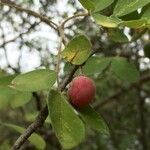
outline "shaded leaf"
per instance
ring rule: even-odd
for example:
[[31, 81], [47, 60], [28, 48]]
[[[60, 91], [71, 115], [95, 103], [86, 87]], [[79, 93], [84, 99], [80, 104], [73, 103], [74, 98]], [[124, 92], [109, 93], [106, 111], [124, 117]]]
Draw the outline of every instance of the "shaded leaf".
[[79, 0], [83, 7], [87, 9], [87, 10], [91, 10], [95, 12], [96, 12], [100, 11], [104, 9], [110, 5], [115, 1], [113, 0]]
[[2, 77], [6, 76], [6, 72], [5, 71], [0, 69], [0, 77]]
[[13, 108], [16, 108], [24, 105], [30, 101], [31, 100], [32, 94], [29, 92], [20, 92], [15, 90], [8, 87], [0, 87], [0, 108], [2, 108], [10, 106]]
[[137, 10], [135, 11], [130, 13], [124, 16], [120, 17], [121, 19], [125, 21], [134, 20], [140, 19], [140, 15]]
[[91, 53], [91, 44], [87, 37], [83, 35], [79, 35], [75, 37], [68, 43], [68, 44], [65, 48], [62, 53], [63, 58], [67, 60], [69, 62], [76, 65], [79, 65], [85, 62]]
[[65, 97], [60, 93], [54, 90], [51, 90], [49, 94], [48, 102], [49, 116], [51, 120], [52, 124], [52, 126], [58, 138], [64, 149], [68, 149], [72, 148], [76, 146], [82, 142], [85, 136], [85, 130], [83, 122], [80, 120], [72, 106], [67, 102]]
[[83, 67], [83, 73], [87, 75], [94, 75], [95, 73], [99, 73], [99, 74], [103, 72], [103, 70], [105, 70], [108, 66], [110, 63], [111, 59], [106, 57], [92, 56], [94, 57], [89, 58], [85, 65]]
[[[26, 121], [33, 122], [34, 122], [36, 117], [38, 116], [38, 112], [33, 112], [31, 113], [26, 113], [25, 116]], [[51, 122], [50, 118], [48, 116], [45, 121], [45, 123], [46, 123], [50, 124]]]
[[128, 42], [129, 41], [127, 37], [122, 30], [116, 29], [110, 29], [108, 33], [108, 38], [112, 41], [121, 43]]
[[95, 11], [94, 9], [95, 12], [100, 11], [104, 9], [110, 5], [115, 1], [113, 0], [92, 0], [95, 5]]
[[141, 14], [143, 15], [140, 17], [150, 19], [150, 4], [149, 4], [144, 7], [143, 8]]
[[[91, 57], [90, 57], [86, 63], [82, 68], [82, 70], [85, 75], [89, 75], [100, 74], [109, 66], [111, 59], [112, 58], [102, 57], [97, 56], [93, 56]], [[66, 63], [64, 67], [64, 72], [67, 74], [69, 70], [74, 66], [69, 63]], [[78, 69], [76, 72], [76, 74], [79, 74], [80, 73]]]
[[14, 79], [15, 75], [11, 75], [13, 76], [5, 76], [0, 78], [0, 108], [2, 108], [10, 106], [13, 108], [19, 107], [24, 105], [30, 101], [32, 96], [33, 95], [29, 92], [21, 92], [14, 89], [12, 89], [9, 87], [8, 86], [13, 79]]
[[83, 7], [88, 10], [91, 11], [89, 10], [94, 10], [95, 8], [94, 2], [90, 0], [79, 0]]
[[126, 82], [135, 82], [139, 80], [139, 73], [134, 64], [133, 63], [129, 63], [125, 58], [119, 57], [114, 57], [111, 64], [111, 68], [112, 70], [115, 74], [117, 76], [122, 80]]
[[[46, 147], [46, 143], [45, 142], [41, 136], [35, 133], [33, 133], [28, 139], [37, 149], [41, 149], [42, 150]], [[17, 125], [6, 123], [2, 123], [2, 125], [6, 126], [20, 133], [23, 133], [25, 130], [26, 129]]]
[[150, 58], [150, 42], [149, 42], [145, 44], [144, 47], [144, 53], [146, 57]]
[[4, 76], [0, 78], [0, 87], [8, 86], [11, 82], [16, 76], [17, 75], [11, 75], [7, 76]]
[[79, 110], [79, 111], [82, 118], [88, 126], [98, 131], [103, 134], [109, 134], [109, 129], [103, 118], [90, 106], [88, 106], [86, 107]]
[[147, 27], [150, 27], [150, 4], [147, 5], [142, 9], [141, 16], [142, 19], [146, 19], [147, 23], [147, 25], [146, 23]]
[[36, 70], [23, 74], [21, 74], [17, 76], [16, 77], [11, 83], [10, 87], [14, 88], [20, 91], [36, 91], [48, 89], [52, 87], [56, 80], [56, 73], [54, 71], [47, 69], [38, 69], [40, 70]]

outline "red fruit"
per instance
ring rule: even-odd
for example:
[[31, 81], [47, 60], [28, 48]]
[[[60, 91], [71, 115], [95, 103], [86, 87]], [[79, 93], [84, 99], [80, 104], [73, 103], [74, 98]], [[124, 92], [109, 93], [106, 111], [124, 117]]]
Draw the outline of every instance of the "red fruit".
[[95, 85], [93, 81], [89, 78], [85, 76], [81, 75], [82, 76], [78, 76], [73, 79], [71, 83], [69, 88], [68, 89], [68, 95], [71, 103], [75, 106], [80, 108], [86, 106], [94, 99], [95, 93]]

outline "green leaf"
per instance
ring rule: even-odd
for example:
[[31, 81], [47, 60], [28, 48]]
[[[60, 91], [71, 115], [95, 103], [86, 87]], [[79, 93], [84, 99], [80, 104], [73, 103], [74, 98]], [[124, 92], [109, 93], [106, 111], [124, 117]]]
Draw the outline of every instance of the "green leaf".
[[92, 1], [95, 5], [95, 7], [94, 11], [96, 12], [100, 11], [104, 9], [110, 5], [115, 1], [113, 0], [92, 0]]
[[144, 45], [144, 53], [147, 58], [150, 58], [150, 41]]
[[150, 4], [146, 5], [142, 10], [141, 15], [142, 13], [142, 18], [145, 18], [150, 19]]
[[88, 10], [91, 11], [89, 10], [94, 10], [95, 8], [94, 2], [90, 0], [79, 0], [83, 7]]
[[134, 11], [124, 16], [120, 17], [121, 19], [125, 21], [134, 20], [140, 19], [140, 15], [137, 10], [135, 11]]
[[[100, 74], [109, 66], [111, 59], [106, 57], [93, 56], [91, 57], [90, 57], [86, 63], [82, 68], [84, 74], [89, 76], [90, 74], [90, 76], [96, 74]], [[70, 63], [66, 63], [64, 67], [64, 72], [67, 74], [69, 70], [73, 67]], [[79, 69], [76, 73], [76, 74], [80, 74]]]
[[147, 23], [147, 25], [146, 23], [147, 27], [150, 27], [150, 4], [146, 5], [142, 10], [141, 15], [141, 19], [146, 19]]
[[116, 16], [123, 16], [132, 12], [140, 8], [141, 8], [147, 4], [150, 3], [150, 1], [148, 0], [118, 0], [116, 5], [114, 9], [114, 13], [112, 13]]
[[69, 62], [76, 65], [79, 65], [85, 62], [91, 53], [91, 44], [87, 37], [83, 35], [79, 35], [75, 37], [68, 43], [68, 44], [65, 48], [62, 53], [63, 58], [67, 60]]
[[9, 102], [11, 107], [14, 108], [20, 107], [25, 105], [26, 104], [30, 101], [32, 97], [32, 93], [28, 92], [20, 92], [16, 91], [18, 92], [14, 91], [17, 93], [13, 96], [15, 97], [10, 101]]
[[0, 69], [0, 77], [3, 77], [7, 75], [5, 71]]
[[[45, 142], [41, 136], [35, 133], [33, 133], [28, 139], [37, 149], [41, 149], [42, 150], [46, 147], [46, 143]], [[10, 128], [20, 133], [23, 133], [25, 130], [26, 129], [17, 125], [5, 123], [1, 123], [1, 124]]]
[[94, 57], [89, 58], [85, 65], [83, 67], [83, 73], [87, 75], [93, 75], [97, 73], [99, 74], [101, 73], [109, 66], [111, 59], [106, 57], [92, 56]]
[[110, 29], [108, 33], [108, 38], [112, 41], [121, 43], [128, 42], [129, 41], [127, 37], [122, 30], [116, 29]]
[[131, 28], [139, 28], [146, 27], [147, 23], [147, 21], [144, 17], [143, 19], [133, 20], [129, 21], [125, 21], [120, 24], [120, 25], [125, 26]]
[[0, 87], [8, 86], [11, 82], [16, 76], [17, 75], [8, 75], [10, 76], [5, 76], [0, 78]]
[[33, 95], [29, 92], [21, 92], [14, 89], [12, 89], [9, 87], [8, 86], [12, 80], [13, 78], [14, 80], [15, 75], [11, 75], [13, 76], [5, 76], [0, 78], [0, 109], [3, 108], [10, 106], [13, 108], [19, 107], [24, 105], [30, 101], [32, 96]]
[[114, 28], [118, 27], [118, 26], [121, 22], [122, 21], [118, 18], [113, 16], [108, 17], [97, 13], [96, 13], [92, 14], [92, 15], [94, 19], [97, 24], [108, 28]]
[[83, 7], [87, 9], [88, 10], [90, 10], [96, 12], [100, 11], [104, 9], [110, 5], [115, 1], [113, 0], [79, 0]]
[[60, 142], [64, 149], [70, 149], [76, 146], [82, 142], [85, 136], [85, 128], [83, 122], [80, 120], [72, 106], [67, 102], [65, 97], [60, 93], [54, 90], [51, 90], [49, 94], [48, 102], [49, 116], [51, 120], [52, 126]]
[[6, 107], [11, 106], [12, 108], [16, 108], [24, 105], [30, 101], [32, 96], [33, 95], [29, 92], [22, 92], [12, 89], [8, 87], [0, 87], [0, 109]]
[[103, 118], [90, 106], [88, 106], [86, 107], [79, 110], [79, 111], [82, 118], [88, 126], [94, 129], [94, 130], [98, 131], [103, 134], [109, 134], [109, 129]]
[[[25, 116], [26, 121], [30, 122], [34, 122], [36, 117], [37, 117], [38, 113], [39, 112], [34, 112], [30, 113], [26, 113]], [[44, 123], [51, 124], [51, 121], [49, 117], [47, 117], [45, 121], [46, 122]]]
[[17, 76], [16, 77], [11, 83], [10, 87], [14, 88], [20, 91], [36, 91], [48, 89], [52, 87], [56, 80], [56, 73], [54, 71], [47, 69], [40, 69], [38, 70], [33, 71], [23, 74], [21, 74]]
[[131, 82], [135, 82], [139, 80], [139, 73], [134, 64], [133, 63], [129, 63], [125, 58], [119, 57], [114, 57], [111, 64], [111, 68], [112, 70], [115, 74], [117, 76], [122, 80], [126, 82], [133, 83]]

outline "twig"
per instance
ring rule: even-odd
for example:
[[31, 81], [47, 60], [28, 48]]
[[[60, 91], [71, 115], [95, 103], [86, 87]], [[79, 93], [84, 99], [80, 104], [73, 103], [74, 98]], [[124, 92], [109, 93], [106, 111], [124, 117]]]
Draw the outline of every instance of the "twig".
[[[48, 115], [48, 109], [46, 105], [40, 112], [34, 122], [29, 126], [28, 127], [24, 133], [22, 134], [21, 135], [14, 144], [12, 148], [12, 150], [18, 150], [25, 141], [30, 137], [32, 133], [36, 131], [38, 128], [42, 126]], [[62, 85], [64, 86], [61, 87], [61, 91], [63, 91], [66, 85], [69, 83], [72, 78], [72, 77], [76, 70], [77, 70], [77, 66], [75, 66], [71, 71], [67, 78], [65, 79], [68, 79], [64, 81]], [[75, 67], [76, 69], [74, 69]]]
[[57, 76], [57, 85], [59, 90], [60, 88], [59, 78], [59, 74], [61, 59], [61, 54], [62, 44], [64, 40], [62, 39], [66, 38], [64, 36], [64, 32], [62, 27], [60, 25], [59, 29], [60, 39], [60, 45], [58, 49], [57, 60], [56, 70]]
[[36, 17], [34, 18], [38, 18], [43, 22], [44, 22], [50, 26], [54, 29], [57, 30], [57, 26], [58, 28], [57, 24], [50, 20], [49, 18], [35, 12], [31, 10], [24, 8], [21, 7], [17, 5], [13, 2], [9, 0], [0, 0], [0, 4], [10, 6], [8, 7], [14, 8], [18, 11], [23, 12], [25, 12], [30, 15]]
[[24, 32], [21, 33], [17, 36], [7, 41], [6, 41], [0, 45], [0, 47], [4, 47], [5, 45], [15, 41], [20, 37], [21, 37], [26, 34], [30, 32], [33, 28], [39, 24], [40, 22], [32, 24], [31, 25], [27, 30], [28, 31]]
[[[14, 144], [12, 148], [12, 150], [18, 150], [26, 140], [30, 137], [32, 133], [36, 131], [38, 128], [42, 126], [48, 115], [48, 109], [46, 105], [40, 112], [36, 119], [35, 120], [26, 130], [22, 135], [21, 133], [21, 135]], [[74, 66], [70, 72], [63, 81], [60, 87], [60, 90], [63, 91], [67, 85], [72, 79], [74, 74], [80, 66]], [[89, 57], [90, 57], [95, 53], [97, 52], [93, 52]], [[82, 64], [83, 65], [85, 64], [87, 60]]]
[[39, 114], [36, 118], [34, 122], [30, 125], [28, 127], [26, 131], [19, 137], [15, 143], [12, 148], [12, 150], [16, 150], [20, 148], [23, 143], [31, 136], [31, 134], [37, 130], [37, 128], [41, 127], [43, 124], [48, 115], [48, 111], [47, 106], [45, 107], [41, 110]]
[[65, 24], [69, 21], [73, 19], [79, 17], [83, 17], [91, 15], [88, 13], [79, 13], [81, 14], [76, 14], [72, 16], [67, 18], [67, 19], [62, 22], [61, 26], [64, 28]]
[[143, 150], [147, 150], [148, 149], [147, 145], [146, 132], [146, 119], [144, 115], [145, 113], [145, 96], [144, 98], [141, 94], [141, 89], [142, 91], [141, 87], [141, 85], [138, 89], [139, 103], [138, 102], [139, 114], [139, 125], [141, 133], [140, 131], [139, 135], [139, 139], [141, 143], [142, 147]]
[[145, 28], [145, 29], [140, 32], [140, 33], [135, 35], [135, 36], [132, 37], [131, 41], [128, 42], [130, 43], [136, 41], [144, 34], [148, 31], [148, 28]]
[[40, 111], [42, 106], [40, 97], [39, 96], [36, 92], [34, 92], [32, 93], [35, 98], [36, 102], [37, 110]]

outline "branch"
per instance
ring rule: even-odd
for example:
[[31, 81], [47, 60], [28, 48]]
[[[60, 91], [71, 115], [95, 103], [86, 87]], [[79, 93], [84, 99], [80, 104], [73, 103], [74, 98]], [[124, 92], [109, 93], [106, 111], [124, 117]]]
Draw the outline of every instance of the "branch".
[[[30, 137], [33, 132], [34, 132], [40, 127], [44, 124], [44, 122], [46, 119], [48, 115], [48, 109], [46, 105], [40, 112], [34, 122], [29, 126], [28, 127], [24, 133], [19, 137], [15, 143], [12, 148], [12, 150], [18, 150], [25, 141]], [[70, 82], [75, 72], [78, 68], [78, 66], [75, 66], [71, 71], [62, 84], [61, 89], [61, 91], [63, 91], [68, 83]]]
[[140, 90], [140, 88], [138, 88], [139, 92], [138, 95], [139, 93], [139, 101], [138, 105], [139, 111], [139, 124], [141, 133], [140, 131], [139, 135], [139, 139], [141, 143], [142, 147], [143, 150], [147, 150], [148, 149], [147, 145], [146, 132], [146, 128], [147, 130], [146, 125], [145, 110], [145, 97], [142, 96]]
[[0, 4], [9, 6], [10, 7], [16, 9], [16, 10], [21, 12], [25, 12], [31, 16], [35, 16], [33, 17], [38, 18], [43, 22], [44, 22], [48, 25], [52, 27], [53, 29], [57, 30], [57, 26], [58, 28], [57, 24], [52, 21], [47, 17], [37, 13], [31, 10], [24, 8], [21, 7], [17, 5], [13, 2], [9, 0], [0, 0]]
[[[59, 76], [60, 67], [61, 59], [61, 53], [63, 40], [65, 43], [65, 40], [64, 31], [61, 25], [58, 29], [59, 29], [60, 39], [60, 44], [58, 49], [57, 60], [56, 70], [57, 76], [57, 83], [58, 89], [60, 89]], [[66, 43], [63, 44], [65, 45]]]
[[145, 28], [145, 29], [140, 32], [140, 33], [135, 35], [135, 36], [132, 37], [131, 41], [129, 41], [129, 43], [137, 41], [140, 37], [148, 31], [148, 28]]
[[28, 28], [26, 32], [23, 32], [21, 33], [17, 36], [9, 40], [4, 42], [4, 43], [0, 45], [0, 47], [3, 47], [7, 44], [13, 42], [18, 39], [18, 38], [23, 36], [24, 35], [28, 33], [36, 26], [41, 22], [39, 22], [37, 23], [31, 24], [30, 28]]
[[[12, 148], [12, 150], [16, 150], [20, 149], [21, 145], [30, 137], [33, 132], [34, 132], [40, 127], [44, 124], [44, 122], [46, 119], [48, 115], [48, 109], [46, 105], [40, 112], [35, 120], [26, 130], [22, 135], [21, 133], [21, 135], [14, 144]], [[73, 76], [80, 66], [85, 65], [85, 63], [86, 63], [88, 59], [81, 65], [75, 65], [70, 72], [63, 81], [61, 85], [60, 86], [60, 91], [63, 91], [70, 81], [72, 80]], [[96, 53], [96, 51], [94, 51], [94, 53], [93, 51], [89, 57], [89, 59], [92, 55]]]
[[[121, 90], [117, 92], [105, 99], [101, 102], [96, 103], [92, 106], [96, 109], [100, 109], [98, 108], [105, 106], [107, 104], [113, 102], [111, 101], [116, 101], [117, 98], [124, 94], [125, 94], [126, 89], [125, 91], [125, 89], [121, 89]], [[146, 75], [142, 77], [141, 77], [139, 81], [130, 85], [127, 90], [128, 91], [132, 90], [134, 88], [140, 84], [142, 84], [150, 80], [150, 75]]]
[[35, 98], [36, 101], [37, 111], [40, 111], [42, 107], [41, 99], [40, 99], [39, 95], [35, 92], [32, 93], [32, 94]]
[[91, 15], [88, 13], [78, 13], [80, 14], [76, 14], [72, 16], [67, 18], [67, 19], [62, 22], [61, 26], [64, 28], [65, 24], [69, 21], [73, 19], [79, 17], [83, 17]]
[[20, 149], [21, 145], [31, 136], [31, 134], [37, 130], [37, 128], [41, 127], [46, 119], [48, 115], [48, 111], [47, 106], [45, 107], [41, 110], [39, 114], [36, 118], [34, 122], [30, 125], [28, 127], [26, 131], [19, 137], [15, 143], [12, 148], [12, 150], [15, 150]]

